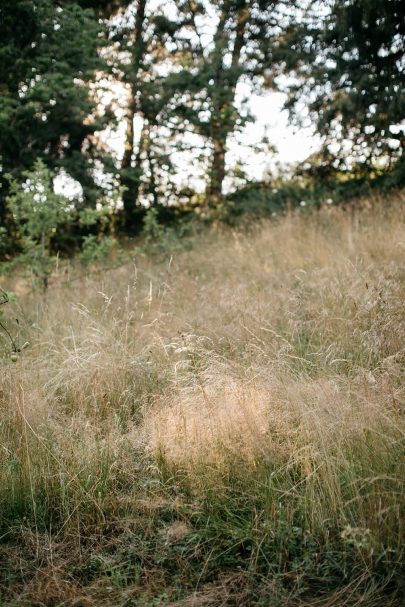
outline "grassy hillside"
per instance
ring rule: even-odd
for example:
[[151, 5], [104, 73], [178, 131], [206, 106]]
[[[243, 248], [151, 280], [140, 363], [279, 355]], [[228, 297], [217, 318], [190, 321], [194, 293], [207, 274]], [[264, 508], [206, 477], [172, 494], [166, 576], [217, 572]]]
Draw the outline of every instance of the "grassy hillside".
[[73, 606], [306, 606], [402, 605], [404, 598], [405, 479], [404, 358], [404, 196], [399, 194], [391, 200], [364, 201], [362, 210], [324, 209], [315, 214], [298, 214], [240, 229], [217, 227], [194, 239], [190, 250], [153, 258], [142, 254], [118, 269], [90, 274], [74, 280], [65, 276], [53, 282], [46, 296], [28, 292], [27, 285], [11, 277], [2, 286], [20, 292], [19, 302], [7, 305], [8, 325], [14, 331], [14, 317], [19, 317], [21, 340], [32, 344], [12, 363], [2, 342], [0, 397], [0, 605]]

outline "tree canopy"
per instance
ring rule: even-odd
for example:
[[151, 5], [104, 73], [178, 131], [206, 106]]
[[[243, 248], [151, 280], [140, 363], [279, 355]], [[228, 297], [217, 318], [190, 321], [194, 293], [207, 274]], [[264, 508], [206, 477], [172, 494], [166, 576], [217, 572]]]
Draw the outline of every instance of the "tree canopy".
[[287, 66], [295, 70], [296, 81], [286, 88], [289, 97], [288, 106], [296, 120], [303, 114], [302, 103], [306, 101], [309, 114], [324, 142], [324, 150], [329, 161], [335, 159], [344, 164], [356, 162], [368, 168], [379, 160], [389, 164], [401, 155], [404, 147], [404, 130], [400, 125], [405, 115], [405, 34], [404, 3], [400, 0], [347, 0], [343, 2], [336, 1], [311, 3], [301, 22], [290, 28], [286, 41], [290, 51], [287, 55]]
[[[401, 162], [404, 144], [404, 39], [403, 2], [399, 0], [293, 0], [186, 0], [163, 2], [156, 0], [0, 0], [0, 220], [5, 228], [12, 220], [7, 204], [11, 180], [23, 182], [24, 172], [32, 170], [39, 160], [64, 183], [72, 178], [80, 188], [72, 203], [78, 208], [92, 208], [113, 189], [120, 192], [123, 210], [118, 225], [131, 234], [138, 229], [147, 204], [167, 208], [191, 202], [206, 211], [221, 207], [226, 177], [231, 174], [228, 152], [230, 140], [254, 119], [249, 110], [249, 94], [284, 90], [293, 123], [311, 122], [323, 145], [315, 161], [332, 171], [359, 167], [366, 173], [376, 169], [385, 172]], [[187, 154], [189, 176], [201, 175], [206, 188], [198, 193], [190, 181], [185, 188], [175, 175], [181, 154]], [[111, 148], [109, 136], [118, 130], [124, 143], [122, 156]]]
[[55, 171], [63, 170], [82, 185], [86, 204], [95, 204], [99, 191], [95, 178], [94, 168], [96, 161], [109, 160], [97, 144], [95, 133], [103, 128], [107, 117], [97, 113], [95, 97], [91, 94], [91, 86], [107, 66], [99, 54], [102, 31], [102, 25], [97, 18], [93, 9], [85, 9], [76, 2], [53, 2], [49, 0], [0, 0], [0, 117], [1, 199], [3, 208], [7, 186], [6, 173], [16, 177], [23, 171], [31, 168], [39, 158]]

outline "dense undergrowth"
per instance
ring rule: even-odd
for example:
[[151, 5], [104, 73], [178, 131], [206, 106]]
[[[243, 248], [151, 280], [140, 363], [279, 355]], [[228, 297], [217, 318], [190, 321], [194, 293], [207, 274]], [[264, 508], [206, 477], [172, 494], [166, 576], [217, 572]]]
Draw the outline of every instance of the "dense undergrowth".
[[139, 253], [127, 264], [75, 278], [74, 271], [54, 278], [46, 294], [30, 291], [27, 281], [11, 276], [2, 285], [20, 296], [6, 311], [7, 326], [32, 345], [13, 363], [2, 345], [0, 405], [0, 605], [220, 606], [307, 606], [401, 605], [404, 599], [405, 431], [403, 401], [404, 338], [404, 254], [403, 193], [392, 198], [365, 201], [360, 211], [330, 208], [309, 214], [298, 213], [248, 228], [215, 227], [192, 240], [190, 251], [169, 247], [152, 256]]

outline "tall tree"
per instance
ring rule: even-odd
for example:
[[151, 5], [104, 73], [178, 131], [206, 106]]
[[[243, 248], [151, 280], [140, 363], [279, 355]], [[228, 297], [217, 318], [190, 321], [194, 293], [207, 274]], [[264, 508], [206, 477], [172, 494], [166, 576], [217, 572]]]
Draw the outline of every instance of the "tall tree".
[[141, 132], [136, 157], [134, 152], [135, 146], [134, 120], [136, 115], [140, 110], [140, 92], [141, 72], [147, 45], [144, 39], [146, 23], [146, 0], [136, 0], [134, 23], [131, 33], [127, 27], [125, 38], [130, 56], [130, 60], [124, 69], [126, 79], [129, 85], [129, 98], [126, 119], [127, 123], [124, 152], [121, 167], [121, 184], [124, 188], [123, 199], [125, 224], [127, 229], [131, 229], [136, 221], [136, 212], [142, 173], [141, 162], [141, 156], [145, 139], [145, 131]]
[[[174, 75], [178, 85], [177, 104], [172, 105], [172, 117], [202, 137], [208, 144], [210, 152], [206, 198], [208, 206], [216, 206], [221, 199], [226, 171], [226, 154], [229, 137], [238, 129], [242, 128], [249, 118], [246, 108], [237, 102], [237, 86], [242, 81], [251, 87], [261, 89], [266, 82], [268, 87], [272, 81], [270, 77], [275, 69], [276, 55], [275, 51], [290, 19], [290, 10], [294, 3], [281, 0], [219, 0], [198, 3], [193, 0], [177, 3], [183, 28], [179, 30], [179, 36], [187, 41], [188, 53], [183, 52], [184, 59], [181, 74]], [[184, 27], [191, 31], [191, 35], [184, 37]], [[212, 32], [209, 37], [206, 33], [207, 29]]]
[[39, 157], [51, 168], [57, 170], [63, 169], [82, 185], [86, 204], [94, 204], [99, 192], [95, 174], [95, 161], [108, 162], [108, 158], [98, 146], [94, 137], [95, 133], [103, 128], [106, 119], [97, 115], [94, 99], [90, 95], [90, 81], [106, 67], [98, 51], [100, 43], [101, 24], [93, 9], [85, 9], [77, 2], [55, 2], [51, 0], [0, 0], [0, 186], [0, 205], [4, 219], [7, 184], [5, 174], [10, 173], [15, 178], [34, 165]]
[[381, 160], [386, 165], [400, 157], [403, 152], [405, 140], [404, 131], [400, 126], [405, 114], [405, 25], [403, 0], [330, 0], [326, 2], [311, 2], [299, 25], [291, 28], [285, 40], [285, 56], [287, 65], [295, 70], [296, 81], [287, 90], [289, 97], [287, 105], [298, 124], [302, 115], [302, 103], [307, 102], [310, 115], [323, 142], [323, 155], [329, 166], [344, 167], [356, 163], [367, 170]]
[[115, 50], [115, 65], [120, 78], [126, 87], [128, 98], [126, 106], [126, 129], [124, 151], [120, 169], [121, 184], [124, 188], [123, 196], [124, 220], [127, 231], [132, 232], [139, 223], [139, 212], [141, 200], [157, 204], [164, 190], [166, 195], [171, 188], [167, 177], [171, 170], [170, 153], [168, 149], [169, 140], [174, 145], [172, 138], [167, 135], [167, 108], [177, 88], [176, 80], [172, 78], [173, 67], [176, 62], [175, 56], [182, 51], [180, 41], [173, 36], [183, 24], [168, 21], [163, 15], [166, 6], [153, 5], [145, 0], [136, 0], [119, 16], [110, 21], [111, 38], [117, 46]]
[[[226, 172], [225, 159], [229, 137], [249, 119], [246, 109], [236, 102], [238, 82], [245, 81], [252, 87], [261, 88], [274, 68], [274, 51], [290, 17], [288, 8], [294, 3], [280, 0], [177, 0], [151, 6], [144, 0], [134, 0], [118, 20], [114, 18], [111, 23], [111, 38], [119, 43], [116, 55], [118, 69], [129, 93], [126, 115], [127, 123], [125, 149], [120, 172], [122, 185], [126, 188], [123, 198], [126, 226], [130, 231], [137, 222], [140, 199], [149, 198], [152, 203], [162, 199], [162, 191], [171, 191], [175, 187], [170, 178], [174, 153], [188, 150], [194, 154], [194, 161], [203, 155], [208, 160], [206, 197], [209, 205], [215, 206], [220, 201]], [[200, 142], [191, 141], [190, 135], [198, 136]], [[134, 133], [134, 121], [137, 117], [136, 124], [138, 130]]]
[[[237, 83], [243, 72], [243, 68], [241, 64], [241, 53], [246, 41], [251, 8], [247, 0], [241, 0], [237, 2], [223, 1], [220, 7], [220, 15], [214, 38], [214, 46], [211, 56], [209, 57], [212, 71], [208, 83], [208, 91], [211, 102], [211, 113], [208, 125], [208, 132], [212, 145], [212, 159], [207, 190], [207, 201], [214, 205], [218, 203], [222, 194], [222, 186], [225, 176], [225, 159], [227, 138], [234, 130], [238, 116], [234, 103]], [[227, 54], [230, 58], [226, 64]]]

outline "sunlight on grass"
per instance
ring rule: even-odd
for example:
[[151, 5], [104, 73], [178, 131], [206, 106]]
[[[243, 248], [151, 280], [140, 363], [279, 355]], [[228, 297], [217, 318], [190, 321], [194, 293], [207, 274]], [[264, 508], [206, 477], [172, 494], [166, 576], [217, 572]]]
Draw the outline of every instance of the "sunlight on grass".
[[194, 239], [192, 249], [155, 261], [143, 255], [119, 269], [54, 283], [46, 296], [31, 294], [11, 276], [4, 286], [21, 293], [18, 309], [8, 310], [9, 322], [19, 315], [21, 339], [32, 344], [14, 363], [4, 355], [0, 383], [0, 563], [0, 596], [2, 604], [53, 605], [363, 605], [400, 604], [404, 549], [404, 475], [403, 346], [404, 256], [403, 201], [400, 194], [384, 207], [376, 201], [357, 213], [332, 208], [312, 215], [296, 214], [246, 230], [218, 227]]

